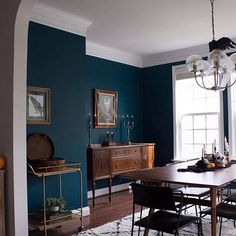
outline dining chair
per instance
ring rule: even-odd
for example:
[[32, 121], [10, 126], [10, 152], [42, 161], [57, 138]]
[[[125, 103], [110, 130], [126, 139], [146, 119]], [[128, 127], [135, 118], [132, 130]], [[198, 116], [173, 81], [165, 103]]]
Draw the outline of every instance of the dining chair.
[[[221, 236], [222, 227], [223, 219], [223, 218], [228, 219], [234, 220], [234, 225], [235, 227], [236, 213], [236, 205], [233, 205], [228, 202], [231, 202], [235, 197], [234, 193], [231, 198], [231, 196], [230, 196], [225, 199], [216, 206], [216, 214], [220, 219], [220, 225], [219, 236]], [[200, 212], [200, 216], [201, 218], [207, 215], [211, 215], [211, 209], [209, 208], [206, 209]]]
[[[175, 190], [178, 190], [182, 192], [184, 196], [184, 197], [191, 198], [204, 199], [208, 198], [210, 193], [210, 189], [208, 188], [199, 187], [195, 186], [190, 186], [186, 185], [181, 187], [175, 188]], [[187, 209], [193, 206], [195, 207], [196, 216], [198, 216], [197, 204], [185, 204], [182, 210], [183, 210], [186, 212]], [[178, 160], [178, 162], [172, 161], [172, 162], [165, 165], [174, 165], [180, 163]], [[180, 161], [183, 162], [187, 162], [193, 160], [200, 160], [197, 158], [193, 158], [195, 159], [191, 159], [184, 161]], [[202, 206], [198, 205], [199, 209], [199, 211], [201, 211], [201, 207]], [[167, 186], [171, 186], [170, 184]], [[176, 206], [178, 207], [178, 203]]]
[[[175, 190], [181, 191], [184, 197], [189, 198], [194, 198], [199, 199], [199, 200], [208, 198], [210, 193], [210, 189], [208, 188], [199, 187], [189, 186], [184, 186], [179, 188], [178, 188]], [[196, 205], [198, 204], [196, 203], [194, 204], [189, 204], [185, 205], [183, 209], [181, 210], [186, 210], [191, 207], [194, 206], [195, 208], [196, 216], [198, 216], [198, 213], [197, 206], [199, 207], [199, 212], [201, 212], [201, 205]]]
[[[175, 197], [177, 196], [181, 198], [180, 202], [182, 205], [183, 195], [181, 191], [176, 191], [169, 187], [159, 187], [155, 186], [132, 183], [131, 185], [133, 193], [133, 206], [132, 225], [131, 234], [133, 236], [134, 226], [139, 226], [139, 236], [140, 231], [140, 227], [148, 229], [156, 230], [163, 233], [164, 232], [176, 235], [179, 235], [179, 230], [192, 223], [198, 223], [198, 235], [202, 234], [201, 233], [201, 218], [196, 216], [184, 215], [181, 214], [181, 210], [182, 206], [180, 206], [180, 209], [177, 209], [175, 203]], [[136, 222], [134, 218], [135, 208], [136, 204], [137, 205], [141, 206], [141, 212], [143, 207], [150, 208], [149, 215], [143, 217], [141, 213], [139, 219]]]

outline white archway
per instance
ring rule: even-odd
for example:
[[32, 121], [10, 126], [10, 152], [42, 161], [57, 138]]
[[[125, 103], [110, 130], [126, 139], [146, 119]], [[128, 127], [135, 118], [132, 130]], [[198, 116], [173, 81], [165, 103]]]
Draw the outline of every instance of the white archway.
[[25, 117], [26, 109], [26, 80], [27, 58], [27, 47], [28, 25], [33, 6], [37, 0], [2, 0], [0, 4], [0, 13], [3, 20], [0, 21], [1, 39], [1, 43], [0, 48], [2, 60], [0, 60], [0, 68], [1, 72], [0, 86], [1, 90], [0, 97], [0, 106], [1, 110], [0, 121], [0, 151], [4, 153], [7, 158], [6, 177], [6, 227], [7, 235], [12, 236], [24, 236], [28, 235], [27, 188], [26, 157], [26, 121]]

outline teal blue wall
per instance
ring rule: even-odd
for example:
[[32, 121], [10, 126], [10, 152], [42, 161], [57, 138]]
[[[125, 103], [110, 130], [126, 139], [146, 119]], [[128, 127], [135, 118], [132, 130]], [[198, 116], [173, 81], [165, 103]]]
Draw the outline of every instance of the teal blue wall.
[[[139, 142], [143, 141], [142, 132], [143, 128], [142, 105], [143, 96], [142, 91], [142, 70], [138, 68], [85, 55], [85, 38], [80, 36], [31, 22], [29, 26], [28, 55], [28, 67], [27, 84], [31, 86], [51, 88], [51, 125], [27, 125], [27, 133], [40, 132], [47, 134], [53, 141], [55, 148], [55, 156], [64, 158], [68, 161], [78, 161], [82, 163], [83, 179], [83, 195], [84, 205], [87, 205], [86, 151], [86, 146], [88, 142], [88, 135], [86, 127], [86, 118], [88, 113], [93, 113], [93, 90], [96, 88], [114, 90], [118, 92], [118, 125], [117, 129], [92, 129], [92, 143], [100, 143], [105, 140], [105, 134], [107, 130], [115, 132], [115, 141], [125, 141], [127, 136], [123, 127], [120, 123], [120, 119], [121, 115], [126, 114], [134, 115], [135, 119], [135, 127], [131, 134], [132, 141]], [[71, 209], [79, 206], [79, 192], [77, 191], [79, 178], [73, 174], [64, 175], [63, 181], [64, 185], [64, 195]], [[29, 211], [35, 210], [42, 206], [41, 179], [28, 176], [28, 197]], [[50, 177], [47, 181], [47, 196], [55, 196], [58, 190], [55, 186], [56, 179]], [[108, 185], [102, 180], [97, 187], [102, 187]], [[121, 179], [115, 179], [114, 184], [120, 183]]]
[[147, 142], [152, 142], [156, 143], [156, 148], [158, 148], [158, 153], [156, 150], [155, 162], [156, 166], [160, 166], [165, 164], [169, 162], [173, 157], [173, 107], [172, 84], [172, 66], [175, 64], [164, 64], [166, 65], [155, 66], [142, 69], [144, 78], [143, 82], [144, 94], [143, 104], [144, 110], [144, 140]]

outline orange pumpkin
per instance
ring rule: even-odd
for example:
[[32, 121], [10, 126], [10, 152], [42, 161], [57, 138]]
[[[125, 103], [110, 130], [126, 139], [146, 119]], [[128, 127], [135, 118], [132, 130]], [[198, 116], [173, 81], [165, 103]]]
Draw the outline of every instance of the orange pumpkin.
[[0, 170], [4, 169], [6, 164], [6, 159], [4, 155], [2, 154], [0, 154]]

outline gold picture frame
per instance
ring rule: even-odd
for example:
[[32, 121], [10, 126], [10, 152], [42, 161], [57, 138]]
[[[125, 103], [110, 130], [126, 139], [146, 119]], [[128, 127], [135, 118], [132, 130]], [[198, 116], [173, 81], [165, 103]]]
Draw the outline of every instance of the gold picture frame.
[[27, 86], [27, 124], [50, 124], [50, 89], [48, 88], [35, 87]]
[[117, 122], [117, 112], [118, 94], [116, 91], [106, 90], [95, 89], [94, 98], [95, 96], [94, 107], [94, 127], [97, 128], [116, 128]]

